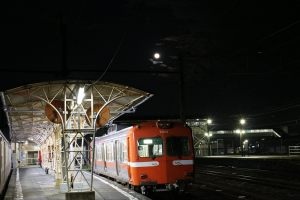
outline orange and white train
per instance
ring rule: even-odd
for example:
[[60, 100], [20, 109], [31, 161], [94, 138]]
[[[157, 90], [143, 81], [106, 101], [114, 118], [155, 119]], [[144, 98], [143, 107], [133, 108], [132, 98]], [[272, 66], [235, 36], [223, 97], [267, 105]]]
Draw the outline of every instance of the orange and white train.
[[120, 182], [127, 183], [134, 189], [139, 190], [144, 194], [150, 191], [170, 190], [175, 189], [182, 191], [192, 182], [193, 176], [194, 153], [193, 148], [192, 134], [190, 128], [183, 123], [175, 122], [152, 121], [142, 123], [123, 129], [95, 139], [95, 161], [94, 172], [108, 176], [113, 178]]

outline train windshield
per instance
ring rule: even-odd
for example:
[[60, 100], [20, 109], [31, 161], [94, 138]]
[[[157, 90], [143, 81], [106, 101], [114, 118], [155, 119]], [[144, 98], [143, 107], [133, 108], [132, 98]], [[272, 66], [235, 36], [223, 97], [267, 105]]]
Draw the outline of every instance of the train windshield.
[[166, 140], [167, 150], [167, 154], [170, 156], [185, 156], [189, 155], [189, 148], [188, 137], [168, 137]]
[[162, 138], [158, 137], [154, 138], [143, 138], [138, 140], [138, 153], [140, 157], [149, 157], [154, 158], [158, 156], [162, 156], [163, 154], [163, 143]]

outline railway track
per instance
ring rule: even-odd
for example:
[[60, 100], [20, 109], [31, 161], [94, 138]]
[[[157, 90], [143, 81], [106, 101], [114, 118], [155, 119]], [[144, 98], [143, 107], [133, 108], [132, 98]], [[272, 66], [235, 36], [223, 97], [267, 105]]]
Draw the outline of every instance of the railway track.
[[[291, 180], [287, 178], [283, 179], [281, 175], [279, 176], [275, 173], [265, 170], [256, 170], [248, 169], [234, 168], [211, 166], [203, 166], [196, 168], [195, 175], [195, 188], [198, 185], [203, 186], [217, 190], [223, 191], [219, 193], [223, 195], [230, 199], [232, 198], [239, 199], [300, 199], [300, 181]], [[286, 176], [288, 177], [292, 175]]]
[[228, 172], [245, 174], [254, 176], [258, 176], [271, 177], [278, 180], [287, 179], [292, 180], [296, 182], [300, 182], [300, 174], [291, 174], [288, 170], [287, 168], [287, 171], [276, 171], [259, 169], [245, 168], [237, 168], [233, 166], [224, 166], [210, 165], [207, 165], [203, 166], [196, 166], [196, 170], [194, 171], [210, 170], [214, 170]]
[[172, 192], [168, 192], [152, 193], [149, 197], [154, 200], [164, 199], [167, 200], [171, 199], [180, 200], [197, 200], [195, 199], [208, 200], [212, 199], [217, 200], [234, 200], [238, 199], [245, 200], [287, 200], [285, 199], [293, 200], [300, 199], [300, 177], [288, 172], [279, 172], [267, 170], [240, 168], [233, 167], [210, 165], [204, 166], [196, 166], [195, 173], [195, 178], [192, 187], [187, 190], [185, 194], [179, 194]]
[[300, 187], [300, 184], [287, 181], [277, 180], [265, 178], [260, 178], [246, 175], [232, 174], [224, 174], [223, 172], [213, 171], [209, 171], [211, 170], [203, 172], [198, 172], [198, 174], [210, 175], [214, 176], [218, 176], [222, 178], [230, 179], [235, 180], [246, 181], [250, 183], [253, 183], [257, 185], [262, 185], [266, 186], [267, 185], [271, 187], [278, 188], [284, 188], [290, 190], [294, 190], [298, 191]]

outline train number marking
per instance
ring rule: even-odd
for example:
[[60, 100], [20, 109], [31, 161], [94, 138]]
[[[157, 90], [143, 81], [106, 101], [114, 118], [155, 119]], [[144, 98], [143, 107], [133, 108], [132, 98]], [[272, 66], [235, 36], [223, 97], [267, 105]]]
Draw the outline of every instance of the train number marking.
[[176, 166], [181, 165], [193, 165], [193, 160], [175, 160], [171, 163]]

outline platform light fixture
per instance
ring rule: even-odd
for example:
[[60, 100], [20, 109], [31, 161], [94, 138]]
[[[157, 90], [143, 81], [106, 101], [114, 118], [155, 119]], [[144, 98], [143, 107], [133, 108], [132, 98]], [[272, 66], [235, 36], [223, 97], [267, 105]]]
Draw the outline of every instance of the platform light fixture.
[[78, 91], [77, 99], [77, 103], [79, 106], [82, 102], [85, 95], [84, 88], [85, 87], [80, 87]]

